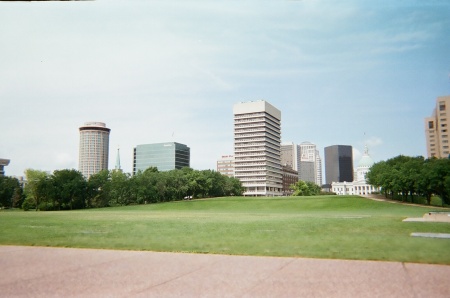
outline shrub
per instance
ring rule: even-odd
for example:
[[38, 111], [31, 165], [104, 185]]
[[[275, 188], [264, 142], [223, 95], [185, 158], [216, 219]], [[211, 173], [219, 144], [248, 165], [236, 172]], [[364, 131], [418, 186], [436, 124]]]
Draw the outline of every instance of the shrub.
[[36, 205], [33, 198], [26, 198], [22, 204], [22, 209], [25, 211], [27, 211], [31, 209], [35, 209], [36, 207]]
[[47, 211], [54, 210], [54, 206], [53, 203], [49, 202], [41, 202], [38, 207], [39, 210], [43, 211]]

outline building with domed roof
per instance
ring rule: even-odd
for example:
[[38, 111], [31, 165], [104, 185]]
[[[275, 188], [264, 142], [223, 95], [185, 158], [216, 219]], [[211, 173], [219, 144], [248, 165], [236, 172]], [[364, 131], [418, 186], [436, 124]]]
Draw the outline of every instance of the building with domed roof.
[[355, 179], [351, 182], [332, 182], [331, 187], [331, 191], [339, 195], [366, 195], [370, 194], [374, 192], [378, 192], [379, 190], [378, 188], [368, 184], [366, 180], [366, 175], [369, 171], [371, 167], [374, 163], [373, 159], [369, 155], [367, 146], [366, 146], [362, 157], [359, 162], [356, 170], [354, 175]]

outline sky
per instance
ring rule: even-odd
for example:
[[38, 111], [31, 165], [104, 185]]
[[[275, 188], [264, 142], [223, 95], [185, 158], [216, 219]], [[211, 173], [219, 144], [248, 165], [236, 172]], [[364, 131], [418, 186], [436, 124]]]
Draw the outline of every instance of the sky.
[[113, 169], [118, 147], [124, 172], [132, 172], [133, 149], [136, 145], [163, 142], [180, 142], [191, 148], [191, 167], [198, 170], [215, 169], [217, 158], [233, 153], [233, 105], [240, 102], [266, 100], [281, 111], [282, 142], [300, 143], [306, 141], [316, 144], [323, 159], [324, 146], [337, 145], [353, 145], [355, 164], [359, 160], [366, 144], [375, 162], [401, 155], [426, 156], [424, 118], [431, 116], [437, 96], [450, 95], [450, 0], [415, 1], [308, 0], [172, 1], [127, 1], [99, 0], [71, 2], [0, 2], [0, 157], [12, 160], [5, 170], [8, 176], [21, 176], [27, 168], [49, 171], [78, 168], [79, 127], [89, 121], [104, 122], [111, 129], [109, 167]]

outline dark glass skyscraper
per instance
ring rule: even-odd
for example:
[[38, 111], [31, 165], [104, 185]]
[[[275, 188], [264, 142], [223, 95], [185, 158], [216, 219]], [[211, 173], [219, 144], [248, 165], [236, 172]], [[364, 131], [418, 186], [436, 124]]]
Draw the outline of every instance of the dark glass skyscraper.
[[352, 146], [344, 145], [332, 145], [334, 146], [325, 147], [325, 161], [326, 183], [327, 184], [331, 185], [332, 182], [353, 182], [353, 161]]

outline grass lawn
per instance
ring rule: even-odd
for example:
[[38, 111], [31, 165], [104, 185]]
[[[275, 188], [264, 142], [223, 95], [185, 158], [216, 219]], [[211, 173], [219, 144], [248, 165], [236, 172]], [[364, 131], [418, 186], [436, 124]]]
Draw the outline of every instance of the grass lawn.
[[0, 245], [25, 245], [160, 251], [269, 256], [277, 256], [377, 260], [446, 264], [450, 264], [450, 239], [416, 238], [409, 235], [414, 232], [450, 233], [450, 223], [412, 222], [401, 222], [406, 217], [421, 217], [426, 212], [435, 209], [380, 202], [356, 197], [334, 196], [319, 197], [253, 198], [220, 198], [123, 207], [71, 211], [45, 212], [4, 210], [0, 212]]

